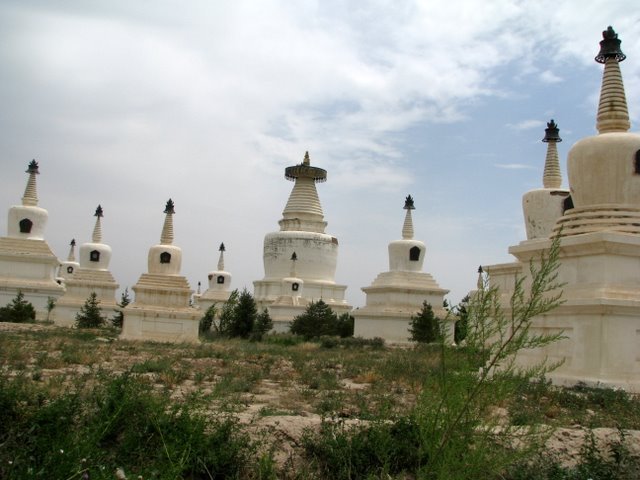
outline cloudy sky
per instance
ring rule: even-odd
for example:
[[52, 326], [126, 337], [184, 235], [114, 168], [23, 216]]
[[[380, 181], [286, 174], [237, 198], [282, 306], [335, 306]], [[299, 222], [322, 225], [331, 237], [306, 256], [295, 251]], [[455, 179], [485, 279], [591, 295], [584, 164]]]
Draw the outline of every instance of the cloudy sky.
[[561, 163], [566, 186], [566, 154], [574, 142], [595, 132], [595, 112], [603, 67], [593, 61], [603, 29], [612, 24], [628, 57], [621, 65], [634, 131], [640, 114], [640, 14], [636, 0], [515, 1], [305, 0], [167, 1], [163, 0], [55, 1], [3, 0], [0, 11], [0, 222], [6, 226], [7, 208], [20, 202], [27, 176], [24, 172], [32, 157], [40, 161], [39, 204], [50, 212], [46, 238], [56, 254], [65, 259], [71, 237], [81, 243], [90, 241], [96, 205], [104, 206], [103, 240], [113, 248], [111, 270], [121, 287], [132, 286], [145, 269], [148, 248], [159, 241], [165, 202], [170, 196], [176, 203], [175, 244], [183, 248], [183, 271], [194, 289], [216, 266], [220, 241], [226, 244], [225, 266], [233, 275], [233, 287], [253, 289], [252, 282], [263, 277], [262, 244], [265, 233], [275, 231], [292, 186], [283, 176], [285, 167], [300, 162], [308, 149], [312, 164], [328, 170], [328, 182], [317, 185], [329, 232], [341, 241], [336, 282], [348, 285], [347, 298], [354, 306], [364, 305], [363, 287], [388, 268], [387, 244], [401, 237], [404, 197], [413, 194], [415, 234], [428, 245], [424, 270], [432, 274], [456, 304], [475, 283], [477, 265], [511, 261], [507, 249], [525, 238], [521, 207], [522, 193], [541, 186], [546, 144], [541, 142], [548, 119], [559, 123]]

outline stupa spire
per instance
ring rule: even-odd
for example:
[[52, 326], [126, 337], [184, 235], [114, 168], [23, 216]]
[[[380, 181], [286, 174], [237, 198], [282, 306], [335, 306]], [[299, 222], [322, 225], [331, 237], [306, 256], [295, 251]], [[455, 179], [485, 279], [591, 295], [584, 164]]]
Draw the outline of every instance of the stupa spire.
[[92, 243], [102, 243], [101, 219], [103, 216], [103, 210], [100, 204], [97, 206], [94, 216], [96, 217], [96, 221], [93, 232], [92, 239]]
[[403, 240], [409, 240], [413, 239], [414, 233], [411, 210], [415, 209], [414, 202], [413, 198], [409, 194], [405, 200], [405, 204], [403, 208], [406, 210], [405, 218], [403, 225], [402, 234]]
[[543, 177], [543, 184], [544, 188], [560, 188], [562, 181], [557, 148], [557, 143], [562, 141], [559, 135], [559, 129], [553, 118], [547, 123], [547, 127], [545, 130], [545, 136], [542, 141], [548, 144]]
[[224, 243], [221, 243], [219, 249], [220, 254], [217, 266], [218, 271], [224, 271], [224, 253], [226, 249]]
[[75, 262], [75, 249], [76, 243], [75, 239], [72, 239], [70, 243], [70, 248], [69, 253], [67, 259], [68, 262]]
[[619, 65], [626, 57], [620, 49], [621, 40], [610, 25], [602, 34], [604, 39], [600, 42], [600, 52], [595, 58], [596, 62], [605, 64], [604, 70], [597, 117], [597, 129], [599, 133], [618, 132], [627, 132], [630, 128], [630, 123], [625, 92]]
[[326, 224], [315, 184], [326, 181], [327, 175], [326, 170], [311, 166], [308, 152], [305, 152], [303, 163], [285, 168], [285, 178], [295, 182], [294, 186], [283, 212], [283, 217], [280, 222], [281, 230], [302, 230], [323, 233]]
[[22, 200], [22, 205], [27, 206], [37, 206], [38, 202], [36, 184], [36, 175], [39, 174], [38, 168], [38, 164], [34, 158], [29, 164], [26, 173], [29, 173], [29, 177]]
[[484, 275], [483, 277], [484, 271], [481, 265], [478, 268], [478, 274], [477, 283], [476, 285], [478, 290], [480, 290], [484, 289]]
[[170, 198], [166, 204], [164, 212], [166, 214], [161, 235], [160, 244], [172, 245], [174, 237], [173, 226], [173, 222], [172, 218], [175, 213], [174, 206], [174, 202]]

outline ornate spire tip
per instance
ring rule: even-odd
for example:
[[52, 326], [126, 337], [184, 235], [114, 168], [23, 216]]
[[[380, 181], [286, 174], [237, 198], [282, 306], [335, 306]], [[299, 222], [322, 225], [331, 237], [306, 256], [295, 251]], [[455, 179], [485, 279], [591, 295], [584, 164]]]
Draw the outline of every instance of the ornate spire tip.
[[219, 251], [222, 252], [226, 251], [226, 247], [225, 247], [224, 243], [221, 243], [219, 247]]
[[545, 136], [542, 140], [542, 142], [561, 142], [562, 140], [559, 134], [559, 129], [557, 125], [552, 118], [547, 124], [547, 128], [545, 130]]
[[405, 204], [403, 208], [408, 210], [412, 210], [415, 209], [414, 202], [414, 201], [411, 195], [408, 195], [405, 199]]
[[26, 173], [32, 173], [39, 174], [39, 167], [38, 163], [34, 158], [29, 164]]
[[297, 256], [296, 252], [293, 252], [291, 258], [291, 260], [295, 262], [296, 260], [297, 262]]
[[164, 212], [166, 214], [175, 214], [174, 203], [172, 200], [173, 199], [169, 199], [166, 204]]
[[72, 239], [70, 243], [70, 246], [74, 247], [76, 246], [76, 242], [75, 239]]
[[625, 60], [626, 56], [620, 49], [621, 41], [618, 37], [618, 35], [610, 25], [606, 30], [602, 32], [603, 39], [600, 43], [600, 51], [594, 60], [599, 63], [605, 63], [607, 59], [614, 58], [619, 62]]
[[310, 159], [308, 151], [306, 151], [305, 154], [303, 161], [303, 164], [306, 165], [310, 165]]
[[101, 206], [102, 205], [98, 205], [98, 206], [95, 211], [94, 216], [99, 217], [103, 217], [103, 210]]

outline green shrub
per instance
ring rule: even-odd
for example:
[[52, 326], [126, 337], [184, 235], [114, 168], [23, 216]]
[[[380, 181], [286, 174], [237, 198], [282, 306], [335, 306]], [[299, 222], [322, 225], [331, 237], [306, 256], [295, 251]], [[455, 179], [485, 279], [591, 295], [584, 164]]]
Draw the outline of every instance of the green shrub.
[[402, 417], [390, 422], [374, 422], [367, 426], [347, 428], [342, 422], [338, 423], [324, 421], [318, 434], [307, 432], [302, 441], [306, 457], [315, 464], [323, 478], [342, 480], [366, 478], [386, 478], [406, 472], [416, 472], [429, 460], [421, 448], [420, 427], [412, 417]]
[[431, 305], [426, 301], [424, 301], [421, 310], [415, 315], [411, 316], [409, 332], [411, 341], [422, 343], [432, 343], [442, 339], [442, 335], [440, 321], [435, 315]]
[[16, 297], [8, 304], [4, 307], [0, 308], [0, 322], [7, 322], [22, 323], [35, 322], [36, 314], [35, 310], [32, 304], [24, 299], [24, 295], [22, 291], [18, 291]]
[[123, 325], [124, 315], [123, 309], [132, 302], [128, 292], [128, 288], [125, 288], [121, 295], [121, 299], [118, 304], [119, 310], [116, 310], [115, 315], [111, 318], [111, 322], [112, 326], [116, 328], [121, 329]]
[[290, 325], [290, 332], [297, 335], [301, 335], [307, 340], [318, 337], [327, 336], [336, 336], [345, 337], [353, 335], [353, 317], [348, 313], [343, 313], [339, 319], [337, 315], [322, 299], [315, 302], [311, 302], [302, 314], [294, 318]]
[[99, 306], [99, 301], [95, 292], [92, 292], [83, 305], [75, 318], [76, 320], [75, 324], [77, 328], [97, 328], [102, 327], [105, 323], [105, 319], [102, 315], [101, 309]]

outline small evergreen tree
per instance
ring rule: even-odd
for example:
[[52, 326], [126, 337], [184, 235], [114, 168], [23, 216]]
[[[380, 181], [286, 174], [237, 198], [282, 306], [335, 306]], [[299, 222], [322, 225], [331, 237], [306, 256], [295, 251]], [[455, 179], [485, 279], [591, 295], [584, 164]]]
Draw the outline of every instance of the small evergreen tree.
[[466, 295], [457, 306], [455, 309], [455, 312], [458, 319], [455, 323], [454, 330], [454, 341], [457, 345], [464, 340], [467, 336], [468, 324], [468, 319], [469, 315], [468, 310], [470, 299], [469, 295]]
[[442, 334], [440, 324], [440, 320], [436, 318], [431, 305], [426, 301], [424, 301], [421, 310], [417, 314], [412, 316], [409, 331], [411, 335], [410, 340], [415, 342], [424, 343], [432, 343], [442, 338]]
[[105, 320], [101, 313], [101, 309], [99, 306], [99, 301], [95, 292], [92, 292], [85, 302], [85, 303], [78, 314], [76, 314], [76, 328], [97, 328], [103, 326]]
[[349, 312], [345, 312], [338, 317], [337, 322], [336, 328], [336, 332], [341, 338], [352, 337], [354, 333], [354, 318]]
[[15, 298], [8, 304], [4, 307], [0, 308], [0, 322], [11, 322], [18, 323], [35, 322], [36, 314], [35, 310], [32, 304], [24, 299], [24, 295], [20, 289], [17, 293]]
[[250, 337], [252, 341], [261, 341], [264, 335], [268, 332], [273, 328], [273, 323], [271, 318], [266, 308], [264, 308], [262, 312], [258, 314]]
[[337, 331], [338, 319], [336, 313], [321, 299], [316, 302], [312, 302], [302, 314], [294, 318], [290, 326], [291, 333], [303, 336], [307, 340], [316, 337], [328, 335], [338, 335]]
[[211, 330], [215, 325], [215, 318], [217, 314], [217, 305], [214, 303], [207, 309], [204, 315], [200, 320], [199, 325], [199, 334], [205, 334], [211, 331]]
[[248, 338], [252, 331], [258, 315], [256, 303], [251, 294], [245, 287], [238, 297], [238, 302], [234, 309], [233, 321], [232, 322], [229, 329], [229, 336], [232, 337]]
[[234, 289], [227, 300], [224, 304], [220, 313], [219, 321], [217, 329], [215, 323], [212, 323], [213, 328], [216, 329], [219, 334], [229, 336], [235, 316], [235, 309], [238, 303], [239, 293], [237, 289]]
[[128, 288], [125, 288], [124, 292], [122, 292], [120, 301], [117, 306], [121, 309], [115, 311], [115, 315], [111, 318], [111, 322], [114, 327], [121, 329], [123, 325], [124, 316], [124, 312], [121, 310], [131, 303], [130, 297], [128, 293]]

